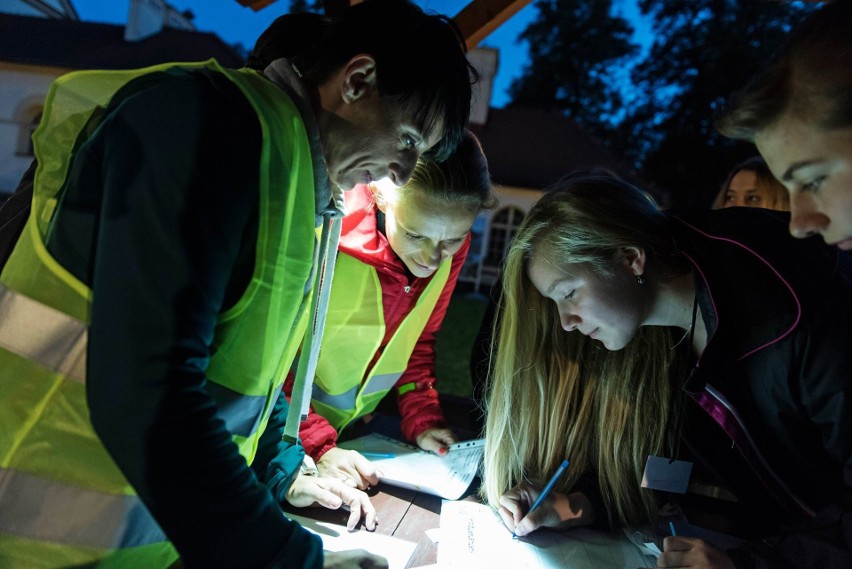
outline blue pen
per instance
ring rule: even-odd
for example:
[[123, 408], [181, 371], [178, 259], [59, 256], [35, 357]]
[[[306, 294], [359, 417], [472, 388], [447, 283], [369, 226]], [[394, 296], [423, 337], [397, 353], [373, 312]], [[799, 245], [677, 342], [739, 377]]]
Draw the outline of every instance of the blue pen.
[[670, 531], [672, 536], [677, 536], [674, 525], [672, 521], [669, 521], [669, 525]]
[[[565, 458], [537, 498], [531, 507], [521, 520], [520, 524], [526, 517], [540, 506], [547, 497], [561, 476], [569, 465], [569, 461]], [[513, 532], [511, 537], [516, 538], [516, 534]]]
[[391, 453], [387, 453], [375, 452], [364, 451], [364, 452], [359, 453], [368, 458], [394, 458], [395, 454]]

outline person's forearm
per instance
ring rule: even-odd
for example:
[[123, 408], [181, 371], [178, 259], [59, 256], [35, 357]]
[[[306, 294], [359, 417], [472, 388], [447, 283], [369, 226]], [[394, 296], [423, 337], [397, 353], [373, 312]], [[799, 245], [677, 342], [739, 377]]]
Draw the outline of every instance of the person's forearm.
[[438, 393], [433, 387], [422, 386], [398, 396], [398, 406], [402, 420], [400, 426], [403, 434], [407, 440], [415, 441], [418, 435], [431, 428], [440, 428], [445, 426], [444, 414], [439, 402]]

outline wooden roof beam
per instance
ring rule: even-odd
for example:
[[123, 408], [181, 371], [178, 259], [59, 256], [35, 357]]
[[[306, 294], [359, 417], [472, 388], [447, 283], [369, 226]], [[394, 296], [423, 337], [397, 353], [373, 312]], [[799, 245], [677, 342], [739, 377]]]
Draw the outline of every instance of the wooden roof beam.
[[250, 8], [254, 11], [258, 11], [262, 9], [276, 1], [277, 0], [236, 0], [242, 5]]
[[469, 50], [475, 48], [483, 39], [528, 4], [531, 0], [473, 0], [453, 18], [460, 29]]

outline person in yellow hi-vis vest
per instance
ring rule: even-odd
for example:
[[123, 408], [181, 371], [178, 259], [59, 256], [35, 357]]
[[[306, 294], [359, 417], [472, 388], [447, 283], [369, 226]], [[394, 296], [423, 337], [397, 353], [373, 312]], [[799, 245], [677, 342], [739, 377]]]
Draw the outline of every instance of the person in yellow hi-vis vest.
[[400, 187], [382, 182], [358, 186], [345, 196], [346, 208], [325, 328], [313, 388], [312, 411], [299, 431], [306, 453], [314, 459], [321, 474], [338, 478], [361, 489], [378, 482], [374, 466], [358, 452], [336, 448], [338, 432], [373, 412], [381, 400], [392, 390], [398, 397], [401, 433], [396, 434], [430, 451], [443, 455], [455, 440], [455, 434], [446, 427], [436, 388], [434, 343], [470, 245], [470, 231], [477, 214], [495, 206], [486, 160], [476, 136], [468, 132], [454, 154], [444, 164], [420, 159], [410, 181]]
[[360, 551], [323, 554], [320, 540], [284, 517], [279, 502], [352, 507], [354, 518], [375, 516], [366, 495], [336, 480], [299, 473], [304, 450], [281, 437], [288, 404], [279, 392], [307, 326], [317, 246], [317, 224], [335, 214], [337, 191], [386, 176], [404, 184], [422, 153], [445, 159], [461, 139], [470, 101], [469, 67], [462, 44], [450, 21], [400, 0], [370, 0], [343, 11], [335, 22], [314, 14], [280, 18], [262, 35], [246, 69], [230, 70], [216, 63], [168, 64], [142, 70], [77, 72], [57, 79], [47, 98], [42, 122], [34, 136], [36, 160], [31, 214], [0, 276], [0, 565], [3, 569], [76, 567], [165, 568], [387, 567], [385, 559]]

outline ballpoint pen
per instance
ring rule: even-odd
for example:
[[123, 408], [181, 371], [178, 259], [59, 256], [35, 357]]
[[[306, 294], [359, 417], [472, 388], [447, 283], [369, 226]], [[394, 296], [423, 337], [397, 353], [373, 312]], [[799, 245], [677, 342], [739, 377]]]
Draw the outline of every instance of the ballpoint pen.
[[[552, 490], [556, 483], [567, 468], [569, 464], [569, 462], [566, 458], [557, 469], [551, 478], [525, 515], [523, 516], [518, 525], [528, 516], [540, 506]], [[516, 538], [517, 536], [513, 530], [512, 537]]]
[[375, 452], [365, 451], [360, 452], [364, 457], [371, 458], [394, 458], [396, 454], [390, 453]]

